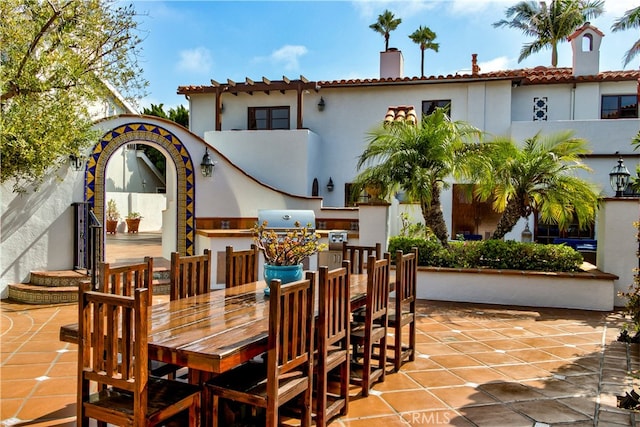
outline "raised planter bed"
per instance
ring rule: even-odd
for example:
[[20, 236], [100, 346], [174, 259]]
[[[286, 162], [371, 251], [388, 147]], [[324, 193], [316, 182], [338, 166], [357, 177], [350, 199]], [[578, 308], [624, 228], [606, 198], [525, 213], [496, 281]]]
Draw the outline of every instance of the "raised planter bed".
[[603, 311], [613, 310], [615, 293], [614, 282], [618, 276], [596, 270], [572, 273], [559, 273], [511, 270], [441, 268], [432, 267], [418, 267], [417, 296], [421, 299], [523, 306], [568, 308]]

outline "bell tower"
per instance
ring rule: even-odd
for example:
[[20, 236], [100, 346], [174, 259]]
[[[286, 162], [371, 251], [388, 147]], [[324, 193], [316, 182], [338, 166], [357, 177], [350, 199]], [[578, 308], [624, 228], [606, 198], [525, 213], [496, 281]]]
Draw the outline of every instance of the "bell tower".
[[602, 39], [604, 35], [599, 29], [586, 22], [567, 38], [571, 44], [573, 55], [573, 76], [595, 75], [599, 73], [599, 65], [600, 47]]

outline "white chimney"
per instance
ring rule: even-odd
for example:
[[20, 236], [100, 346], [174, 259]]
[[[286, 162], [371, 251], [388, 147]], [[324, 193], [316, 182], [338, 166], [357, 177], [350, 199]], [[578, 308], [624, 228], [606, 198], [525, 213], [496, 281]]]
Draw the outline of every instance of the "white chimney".
[[599, 74], [599, 53], [601, 41], [604, 34], [597, 28], [587, 22], [567, 38], [571, 43], [573, 54], [573, 77]]
[[400, 78], [404, 77], [404, 69], [403, 71], [404, 63], [403, 56], [401, 51], [395, 48], [389, 48], [388, 50], [380, 53], [380, 78]]

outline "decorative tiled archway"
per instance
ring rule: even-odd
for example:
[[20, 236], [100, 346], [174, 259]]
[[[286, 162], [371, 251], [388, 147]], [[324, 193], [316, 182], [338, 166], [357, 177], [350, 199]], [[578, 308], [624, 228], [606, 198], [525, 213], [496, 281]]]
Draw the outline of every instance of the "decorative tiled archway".
[[195, 181], [193, 165], [191, 158], [180, 139], [166, 129], [154, 124], [139, 122], [131, 122], [106, 132], [94, 148], [87, 162], [85, 178], [85, 200], [93, 210], [95, 215], [104, 222], [105, 211], [105, 173], [108, 160], [116, 150], [127, 143], [140, 142], [145, 142], [163, 147], [173, 160], [176, 168], [177, 184], [177, 196], [176, 200], [177, 218], [177, 251], [184, 255], [194, 255], [195, 223], [195, 201], [194, 197], [195, 187]]

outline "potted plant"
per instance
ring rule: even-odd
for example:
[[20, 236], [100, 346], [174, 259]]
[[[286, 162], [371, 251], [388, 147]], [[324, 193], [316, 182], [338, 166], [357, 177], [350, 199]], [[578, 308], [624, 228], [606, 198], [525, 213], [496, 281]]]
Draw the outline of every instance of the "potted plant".
[[137, 233], [138, 231], [140, 221], [143, 217], [142, 216], [139, 212], [131, 212], [126, 216], [125, 220], [127, 224], [127, 227], [128, 233]]
[[115, 234], [117, 231], [117, 227], [120, 216], [119, 212], [117, 208], [116, 203], [114, 199], [110, 199], [107, 204], [106, 217], [106, 228], [107, 233]]
[[320, 242], [320, 235], [310, 229], [310, 223], [305, 227], [301, 227], [300, 223], [296, 222], [293, 229], [288, 230], [285, 234], [278, 233], [274, 230], [267, 228], [268, 224], [266, 220], [261, 224], [256, 224], [252, 230], [254, 234], [253, 240], [258, 248], [265, 256], [264, 275], [267, 286], [264, 293], [268, 294], [271, 280], [278, 279], [285, 283], [301, 280], [303, 275], [302, 262], [305, 258], [324, 249], [327, 245]]

